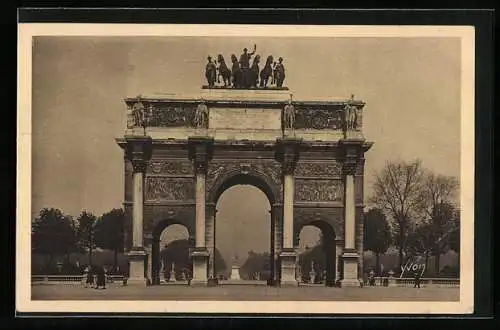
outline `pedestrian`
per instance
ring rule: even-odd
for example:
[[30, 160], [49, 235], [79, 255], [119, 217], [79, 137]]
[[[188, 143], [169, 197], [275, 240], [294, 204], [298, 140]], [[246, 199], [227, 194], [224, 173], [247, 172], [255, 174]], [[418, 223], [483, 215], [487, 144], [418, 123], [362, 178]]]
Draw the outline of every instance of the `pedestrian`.
[[419, 272], [415, 272], [414, 275], [414, 288], [420, 288], [420, 276]]
[[94, 285], [94, 269], [90, 266], [89, 265], [86, 269], [86, 283], [85, 287], [89, 287], [90, 285], [91, 289]]
[[97, 268], [97, 280], [96, 287], [94, 288], [98, 289], [102, 287], [102, 289], [105, 289], [105, 272], [103, 267], [101, 266]]

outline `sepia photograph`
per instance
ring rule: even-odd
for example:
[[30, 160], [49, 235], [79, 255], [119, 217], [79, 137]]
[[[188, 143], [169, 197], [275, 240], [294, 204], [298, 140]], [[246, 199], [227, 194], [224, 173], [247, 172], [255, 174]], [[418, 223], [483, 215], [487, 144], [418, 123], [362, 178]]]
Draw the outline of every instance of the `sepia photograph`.
[[474, 28], [462, 26], [270, 26], [212, 25], [50, 24], [19, 24], [18, 164], [16, 302], [19, 312], [302, 313], [461, 313], [473, 313], [474, 252]]

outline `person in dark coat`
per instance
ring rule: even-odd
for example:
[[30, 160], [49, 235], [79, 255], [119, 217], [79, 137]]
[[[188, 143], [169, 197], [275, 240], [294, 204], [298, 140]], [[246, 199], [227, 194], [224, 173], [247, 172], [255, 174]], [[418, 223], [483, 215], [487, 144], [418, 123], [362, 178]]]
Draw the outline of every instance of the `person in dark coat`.
[[420, 288], [420, 274], [419, 272], [415, 272], [414, 275], [414, 288]]
[[104, 269], [101, 265], [97, 270], [97, 282], [96, 289], [98, 289], [102, 287], [102, 289], [105, 289], [105, 286], [106, 278]]
[[86, 280], [85, 287], [89, 286], [92, 288], [94, 285], [94, 268], [90, 266], [89, 265], [86, 269]]

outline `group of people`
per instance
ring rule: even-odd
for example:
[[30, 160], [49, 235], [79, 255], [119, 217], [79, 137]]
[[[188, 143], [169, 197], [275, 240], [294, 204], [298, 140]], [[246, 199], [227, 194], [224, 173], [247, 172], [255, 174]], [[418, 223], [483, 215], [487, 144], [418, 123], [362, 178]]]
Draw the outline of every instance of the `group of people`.
[[251, 66], [250, 61], [257, 49], [255, 44], [253, 51], [249, 53], [247, 48], [244, 48], [239, 60], [233, 53], [231, 56], [232, 65], [231, 70], [227, 65], [223, 56], [219, 53], [217, 60], [213, 60], [211, 56], [207, 57], [208, 63], [206, 64], [205, 75], [209, 88], [214, 87], [216, 82], [220, 82], [220, 76], [223, 80], [224, 86], [231, 86], [235, 88], [254, 88], [259, 87], [263, 88], [267, 87], [268, 83], [273, 84], [280, 88], [283, 86], [283, 82], [285, 78], [285, 69], [283, 63], [283, 59], [281, 56], [276, 63], [272, 55], [268, 56], [264, 67], [261, 71], [259, 67], [260, 59], [260, 55], [255, 55]]
[[84, 275], [85, 287], [88, 287], [98, 289], [106, 289], [106, 284], [107, 270], [102, 266], [89, 266], [84, 269]]

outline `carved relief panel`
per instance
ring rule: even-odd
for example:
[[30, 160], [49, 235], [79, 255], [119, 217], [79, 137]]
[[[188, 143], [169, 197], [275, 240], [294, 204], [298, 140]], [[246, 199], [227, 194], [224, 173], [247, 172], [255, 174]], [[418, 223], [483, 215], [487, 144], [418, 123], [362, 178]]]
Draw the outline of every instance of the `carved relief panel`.
[[151, 108], [151, 112], [149, 122], [149, 126], [154, 127], [194, 127], [196, 123], [195, 122], [195, 118], [197, 105], [181, 105], [158, 104], [154, 104]]
[[179, 176], [193, 175], [193, 167], [191, 162], [187, 160], [153, 160], [149, 162], [146, 170], [148, 174], [158, 175]]
[[343, 182], [340, 180], [315, 180], [295, 179], [295, 201], [302, 202], [341, 202], [343, 199]]
[[329, 178], [339, 176], [341, 175], [342, 166], [339, 162], [335, 161], [330, 161], [328, 162], [298, 162], [294, 173], [296, 177], [327, 177]]
[[296, 110], [295, 129], [327, 129], [338, 130], [342, 129], [342, 109], [310, 108], [312, 107], [297, 106]]
[[195, 183], [193, 178], [181, 178], [159, 177], [147, 177], [145, 192], [145, 199], [148, 201], [180, 201], [193, 200], [195, 197]]

